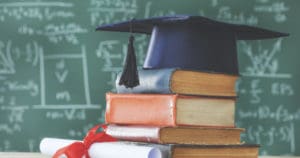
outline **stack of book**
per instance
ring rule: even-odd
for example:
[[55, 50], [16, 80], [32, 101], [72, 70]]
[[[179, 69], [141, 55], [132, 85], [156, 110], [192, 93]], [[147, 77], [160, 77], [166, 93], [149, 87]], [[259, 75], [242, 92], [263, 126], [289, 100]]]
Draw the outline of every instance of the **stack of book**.
[[[110, 135], [124, 142], [114, 142], [94, 143], [89, 149], [90, 157], [98, 157], [113, 158], [117, 157], [144, 158], [190, 158], [194, 157], [201, 158], [254, 158], [258, 157], [258, 145], [247, 145], [240, 140], [240, 135], [245, 129], [236, 128], [234, 119], [236, 98], [235, 83], [239, 73], [238, 68], [237, 48], [236, 44], [237, 40], [255, 40], [282, 37], [289, 35], [287, 34], [250, 26], [233, 24], [217, 21], [200, 16], [176, 15], [172, 16], [156, 17], [138, 20], [134, 19], [127, 21], [99, 26], [96, 30], [107, 31], [130, 32], [127, 52], [123, 72], [117, 79], [117, 93], [108, 93], [106, 97], [107, 104], [106, 111], [106, 122], [108, 126], [105, 130], [106, 134]], [[137, 70], [136, 60], [134, 48], [134, 33], [152, 34], [143, 67], [146, 70]], [[151, 148], [142, 148], [138, 146], [147, 146]], [[76, 153], [77, 150], [70, 150]]]
[[[133, 88], [129, 88], [116, 84], [117, 93], [106, 93], [106, 99], [107, 103], [106, 110], [106, 123], [109, 124], [106, 130], [106, 133], [120, 140], [135, 142], [142, 142], [147, 145], [162, 144], [170, 150], [170, 158], [181, 157], [187, 158], [194, 157], [207, 157], [220, 158], [228, 157], [243, 158], [254, 158], [258, 157], [258, 146], [243, 143], [240, 139], [240, 135], [245, 129], [235, 127], [235, 106], [236, 100], [235, 83], [238, 76], [225, 74], [211, 73], [172, 68], [170, 69], [139, 70], [140, 85]], [[116, 83], [118, 83], [119, 78], [118, 76]], [[140, 143], [135, 144], [140, 146]]]

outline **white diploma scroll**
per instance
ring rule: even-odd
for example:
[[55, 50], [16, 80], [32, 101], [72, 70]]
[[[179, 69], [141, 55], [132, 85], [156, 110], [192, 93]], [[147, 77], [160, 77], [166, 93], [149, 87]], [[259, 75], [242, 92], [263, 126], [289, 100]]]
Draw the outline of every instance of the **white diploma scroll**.
[[[88, 151], [91, 158], [163, 158], [165, 154], [161, 151], [158, 147], [132, 143], [126, 142], [104, 142], [102, 143], [96, 143], [92, 144]], [[45, 138], [41, 141], [40, 146], [40, 150], [42, 154], [53, 156], [57, 150], [70, 144], [76, 141], [76, 140], [59, 139], [55, 138]]]

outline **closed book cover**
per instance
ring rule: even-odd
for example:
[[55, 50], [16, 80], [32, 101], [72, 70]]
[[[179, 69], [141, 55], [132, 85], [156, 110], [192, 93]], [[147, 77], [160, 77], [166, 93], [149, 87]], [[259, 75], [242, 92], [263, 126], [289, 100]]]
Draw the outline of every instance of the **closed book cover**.
[[203, 127], [160, 127], [138, 126], [132, 126], [112, 125], [108, 125], [106, 132], [108, 134], [115, 138], [120, 140], [142, 142], [154, 143], [165, 144], [197, 144], [213, 145], [236, 144], [241, 144], [240, 138], [240, 134], [244, 131], [244, 129], [238, 128], [225, 128]]
[[175, 93], [189, 95], [219, 96], [223, 96], [228, 97], [236, 96], [235, 87], [235, 83], [238, 77], [239, 76], [224, 74], [212, 73], [196, 71], [178, 69], [172, 68], [166, 69], [142, 70], [138, 70], [140, 85], [133, 88], [127, 88], [123, 85], [119, 85], [119, 81], [121, 73], [119, 73], [116, 82], [116, 88], [118, 93], [161, 93], [166, 94]]
[[211, 126], [234, 127], [235, 98], [199, 97], [201, 96], [189, 96], [173, 94], [124, 94], [106, 93], [106, 113], [105, 115], [106, 123], [113, 124], [141, 125], [156, 126]]
[[242, 144], [238, 145], [170, 145], [169, 155], [168, 158], [258, 158], [259, 152], [259, 146], [255, 144]]
[[162, 145], [158, 144], [148, 143], [130, 142], [125, 141], [121, 142], [116, 142], [125, 145], [129, 148], [136, 146], [143, 147], [148, 147], [159, 150], [160, 151], [155, 154], [151, 155], [151, 153], [147, 155], [145, 155], [145, 158], [258, 158], [259, 152], [259, 145], [255, 144], [249, 144], [227, 145], [197, 145], [175, 144], [170, 144]]

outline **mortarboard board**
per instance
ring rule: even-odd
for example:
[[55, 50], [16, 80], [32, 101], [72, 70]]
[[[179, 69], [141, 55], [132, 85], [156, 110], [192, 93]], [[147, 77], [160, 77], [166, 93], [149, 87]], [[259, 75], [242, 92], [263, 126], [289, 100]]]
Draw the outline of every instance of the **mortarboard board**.
[[[124, 32], [151, 34], [151, 38], [143, 68], [147, 69], [170, 68], [178, 68], [196, 70], [210, 72], [223, 73], [237, 75], [239, 74], [238, 69], [237, 53], [236, 40], [254, 40], [274, 38], [287, 36], [288, 34], [251, 26], [237, 24], [233, 24], [217, 21], [200, 16], [192, 16], [178, 15], [176, 16], [170, 16], [150, 18], [148, 19], [134, 20], [112, 24], [99, 26], [96, 30]], [[126, 87], [134, 87], [134, 84], [125, 84]], [[132, 50], [132, 35], [129, 46]]]

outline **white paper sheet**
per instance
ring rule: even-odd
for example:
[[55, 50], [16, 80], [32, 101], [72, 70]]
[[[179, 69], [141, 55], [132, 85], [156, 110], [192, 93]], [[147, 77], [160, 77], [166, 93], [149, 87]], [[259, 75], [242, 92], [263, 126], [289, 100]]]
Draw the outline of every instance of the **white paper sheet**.
[[[140, 145], [123, 142], [105, 142], [103, 143], [95, 143], [90, 147], [89, 151], [89, 155], [93, 158], [146, 158], [166, 158], [162, 152], [158, 147], [154, 146]], [[75, 140], [71, 140], [52, 138], [45, 138], [41, 141], [40, 146], [40, 150], [42, 154], [44, 154], [52, 156], [57, 150], [74, 142], [75, 142]]]

